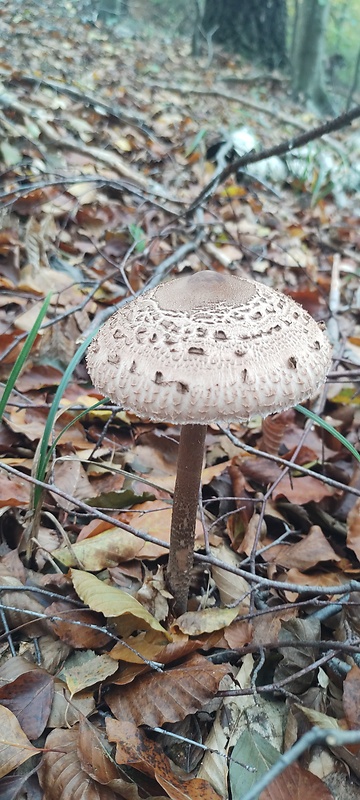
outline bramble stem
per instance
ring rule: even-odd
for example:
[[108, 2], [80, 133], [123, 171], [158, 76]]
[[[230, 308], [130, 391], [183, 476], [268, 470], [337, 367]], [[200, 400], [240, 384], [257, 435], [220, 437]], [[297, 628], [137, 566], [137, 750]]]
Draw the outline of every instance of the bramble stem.
[[172, 609], [175, 616], [179, 616], [187, 611], [187, 605], [193, 559], [195, 532], [199, 491], [207, 426], [200, 424], [189, 424], [182, 427], [180, 436], [176, 482], [173, 503], [169, 558], [167, 570], [167, 584], [174, 598]]

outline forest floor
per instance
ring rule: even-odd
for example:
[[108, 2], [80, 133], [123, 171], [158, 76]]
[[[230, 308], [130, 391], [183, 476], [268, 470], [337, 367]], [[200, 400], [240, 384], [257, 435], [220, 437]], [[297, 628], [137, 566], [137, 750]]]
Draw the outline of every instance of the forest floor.
[[[209, 425], [196, 552], [207, 556], [208, 566], [196, 559], [187, 614], [172, 619], [165, 576], [179, 431], [176, 426], [153, 424], [109, 404], [92, 408], [101, 397], [90, 384], [82, 356], [98, 326], [131, 295], [168, 277], [204, 268], [251, 277], [291, 295], [318, 320], [325, 320], [334, 349], [332, 368], [322, 394], [309, 406], [355, 448], [359, 446], [360, 306], [360, 121], [314, 140], [291, 157], [287, 143], [322, 123], [290, 99], [289, 80], [220, 53], [193, 60], [188, 42], [127, 22], [112, 29], [76, 20], [69, 3], [66, 11], [14, 2], [0, 8], [1, 231], [0, 238], [0, 381], [10, 387], [13, 369], [48, 293], [52, 293], [41, 327], [7, 401], [0, 425], [0, 588], [0, 795], [3, 800], [101, 800], [252, 798], [252, 786], [316, 724], [320, 737], [262, 791], [261, 800], [360, 798], [360, 744], [347, 747], [340, 734], [360, 728], [360, 463], [336, 436], [295, 411], [223, 430]], [[244, 151], [283, 146], [282, 159], [250, 165], [247, 173], [227, 170], [230, 137], [236, 130]], [[335, 738], [324, 747], [320, 731], [331, 728]], [[202, 196], [217, 170], [219, 180]]]

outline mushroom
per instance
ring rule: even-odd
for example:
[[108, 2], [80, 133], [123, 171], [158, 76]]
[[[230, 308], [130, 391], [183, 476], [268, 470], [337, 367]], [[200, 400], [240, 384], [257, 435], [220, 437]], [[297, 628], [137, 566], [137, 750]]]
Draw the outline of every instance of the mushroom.
[[193, 559], [194, 535], [207, 424], [215, 422], [228, 423], [258, 414], [263, 416], [286, 409], [314, 395], [325, 380], [331, 357], [331, 346], [320, 324], [316, 323], [302, 307], [285, 295], [251, 279], [208, 271], [203, 271], [167, 282], [147, 291], [114, 314], [99, 330], [88, 350], [87, 366], [95, 386], [123, 408], [157, 422], [181, 424], [176, 484], [174, 492], [167, 583], [174, 598], [173, 613], [178, 616], [186, 610]]

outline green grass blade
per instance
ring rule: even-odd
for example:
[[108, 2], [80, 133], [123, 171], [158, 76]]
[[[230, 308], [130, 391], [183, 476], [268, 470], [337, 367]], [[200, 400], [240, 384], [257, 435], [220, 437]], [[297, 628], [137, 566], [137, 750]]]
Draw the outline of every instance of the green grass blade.
[[[84, 341], [74, 355], [65, 371], [54, 397], [51, 408], [48, 415], [39, 451], [39, 459], [37, 467], [36, 476], [38, 480], [44, 481], [46, 476], [47, 467], [49, 458], [48, 453], [49, 444], [53, 427], [55, 423], [61, 399], [74, 370], [83, 357], [95, 334], [91, 333]], [[35, 487], [34, 494], [34, 504], [35, 508], [40, 499], [41, 493], [40, 487]]]
[[[109, 398], [103, 398], [102, 400], [98, 401], [90, 407], [86, 408], [77, 415], [67, 424], [64, 427], [57, 436], [49, 448], [46, 458], [46, 469], [52, 454], [58, 443], [63, 434], [74, 424], [89, 413], [105, 403], [110, 402]], [[65, 412], [70, 409], [64, 408], [63, 411]]]
[[340, 433], [331, 425], [318, 416], [317, 414], [306, 408], [300, 405], [295, 406], [296, 410], [300, 412], [305, 416], [309, 418], [317, 424], [327, 431], [332, 435], [346, 447], [360, 463], [360, 454], [350, 442]]
[[2, 419], [8, 400], [14, 388], [17, 379], [27, 359], [47, 311], [52, 296], [50, 292], [45, 299], [38, 315], [25, 341], [24, 345], [15, 362], [6, 383], [5, 389], [0, 401], [0, 420]]

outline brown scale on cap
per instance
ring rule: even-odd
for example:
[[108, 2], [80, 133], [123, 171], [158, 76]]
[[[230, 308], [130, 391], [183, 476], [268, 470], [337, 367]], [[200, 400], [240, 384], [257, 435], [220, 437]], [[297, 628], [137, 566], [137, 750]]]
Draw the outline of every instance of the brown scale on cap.
[[141, 417], [176, 423], [230, 422], [259, 413], [264, 416], [290, 407], [315, 394], [324, 379], [330, 365], [331, 349], [327, 338], [318, 324], [292, 299], [253, 280], [206, 271], [173, 280], [147, 292], [115, 313], [99, 331], [88, 351], [87, 363], [94, 385], [116, 402]]

